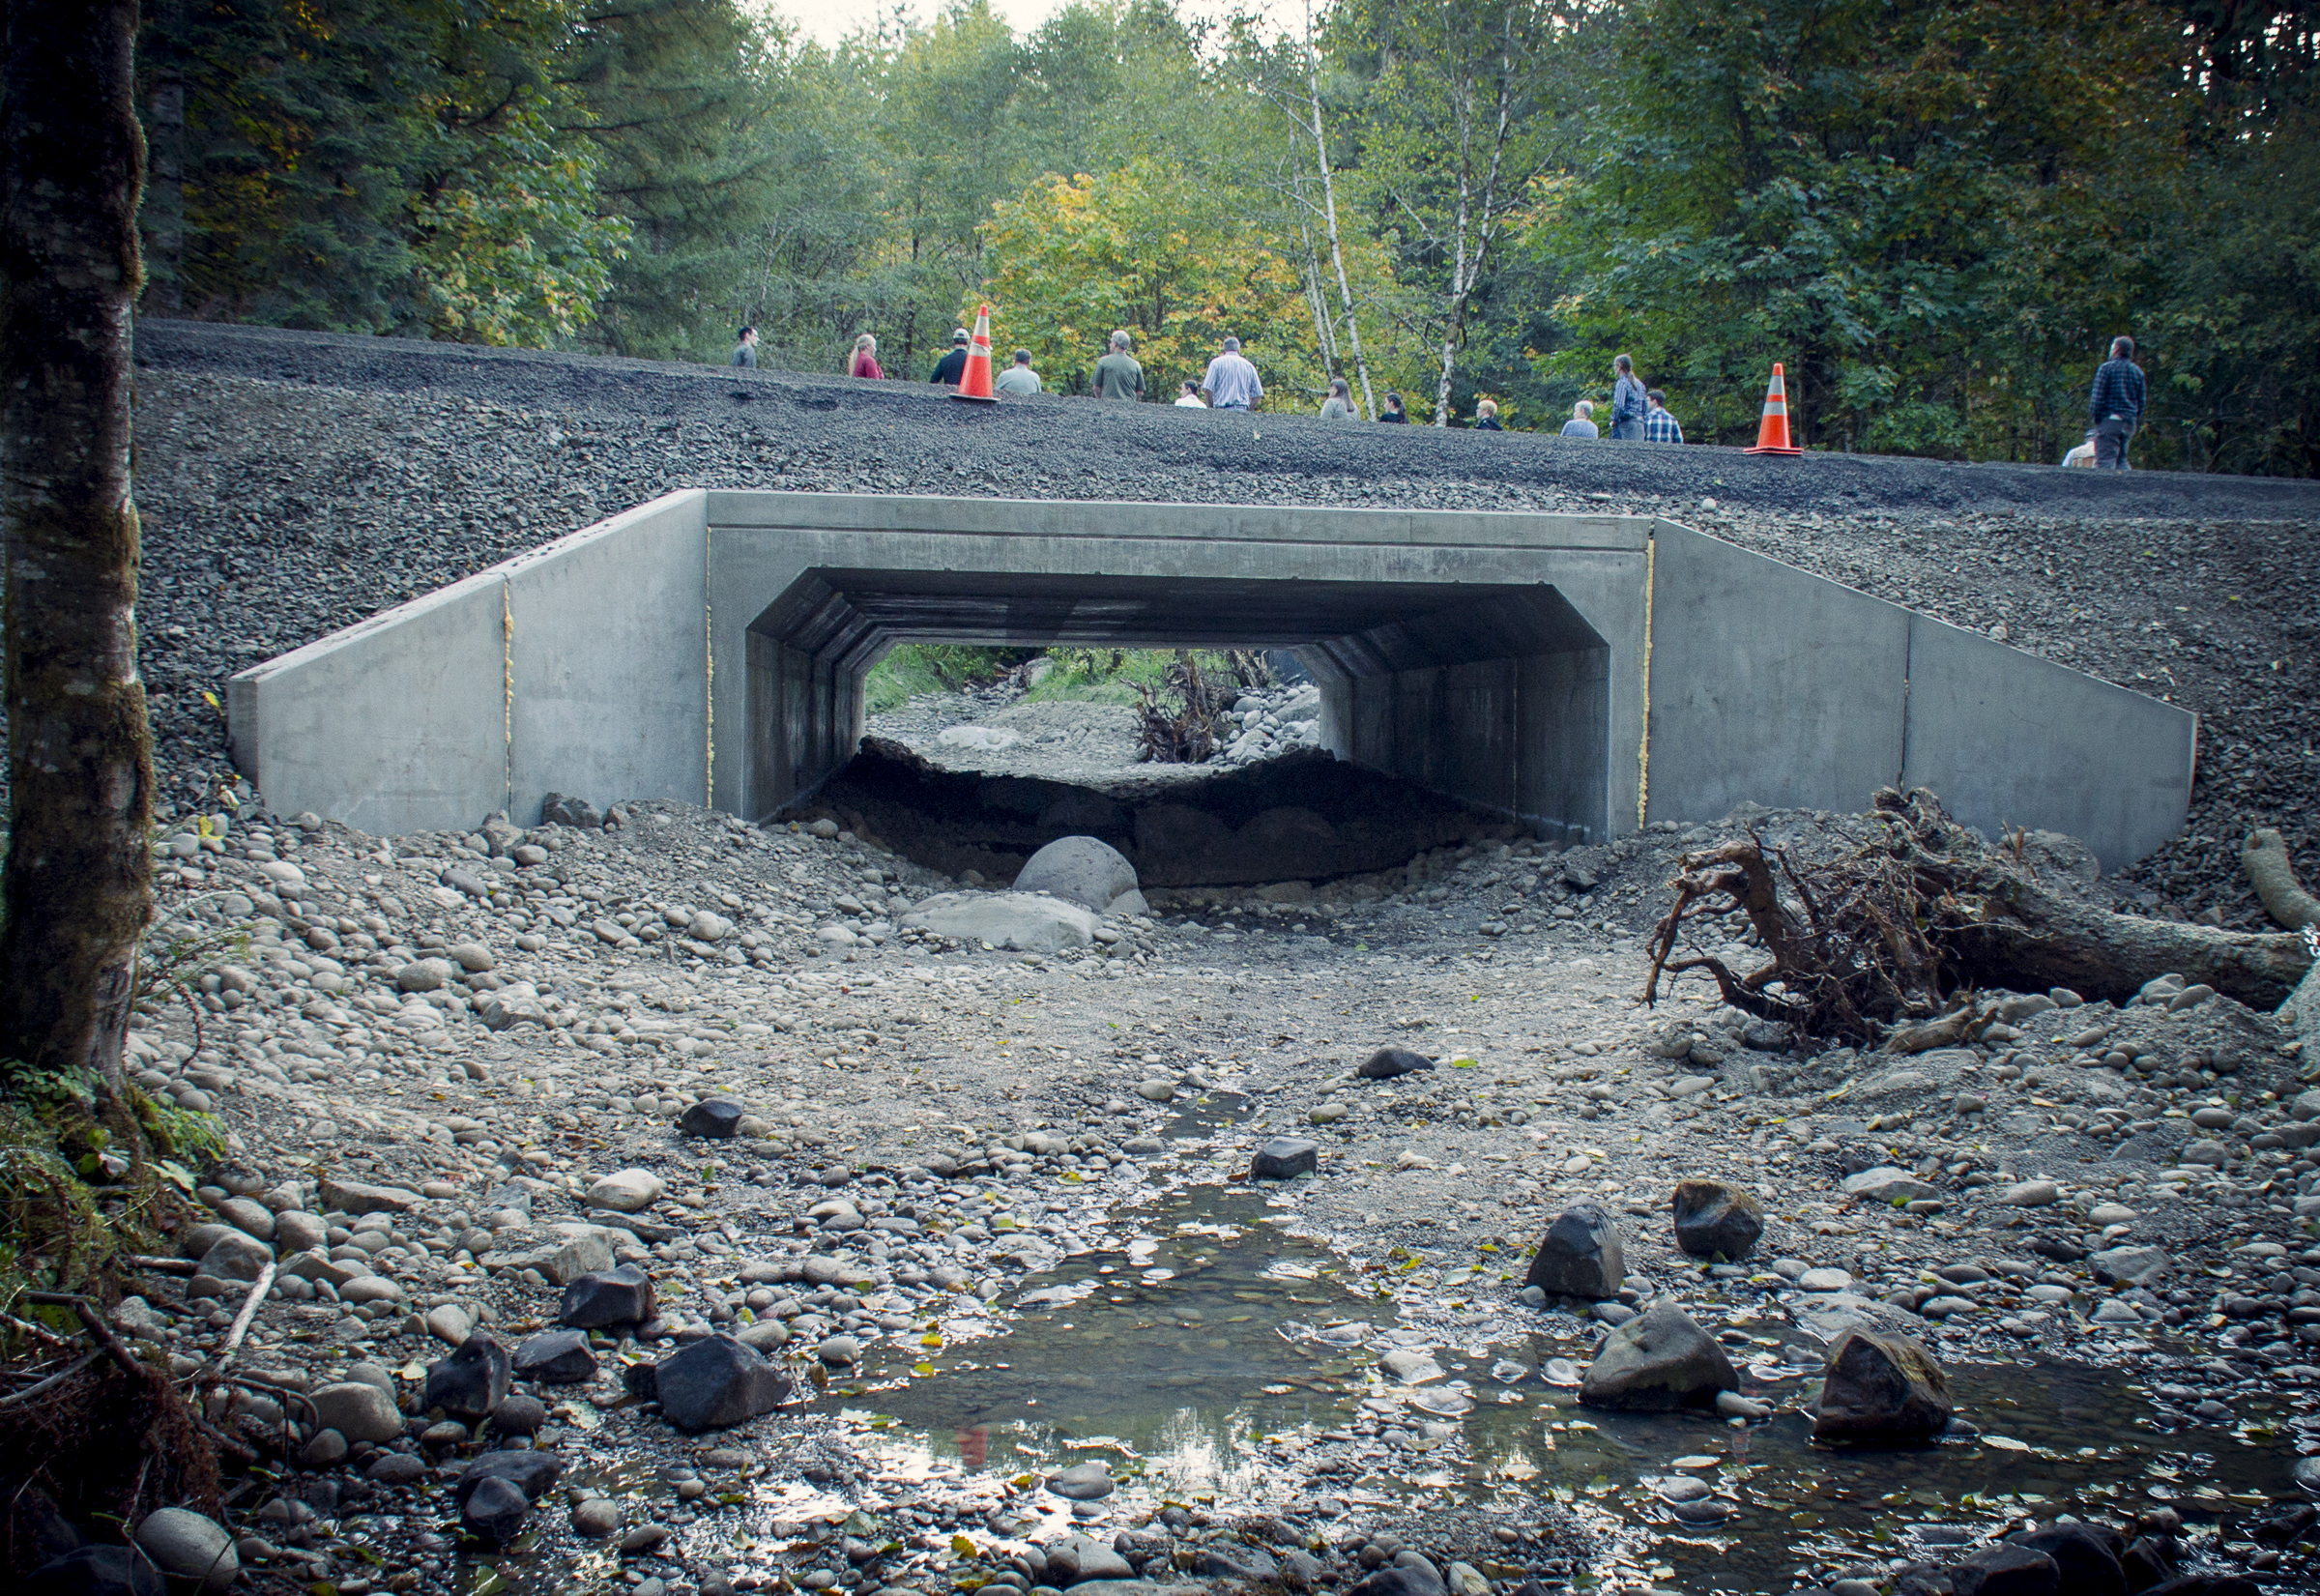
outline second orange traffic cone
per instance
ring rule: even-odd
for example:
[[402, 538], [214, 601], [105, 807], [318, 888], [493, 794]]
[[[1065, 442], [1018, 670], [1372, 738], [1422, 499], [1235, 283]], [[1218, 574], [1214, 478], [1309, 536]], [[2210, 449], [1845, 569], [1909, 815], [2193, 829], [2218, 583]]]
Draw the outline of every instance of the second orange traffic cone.
[[992, 355], [988, 304], [980, 305], [969, 348], [968, 359], [956, 392], [952, 396], [957, 399], [983, 402], [997, 402], [993, 385]]
[[1802, 450], [1792, 446], [1784, 390], [1784, 369], [1783, 363], [1775, 363], [1761, 417], [1758, 443], [1746, 453], [1792, 456], [1802, 454]]

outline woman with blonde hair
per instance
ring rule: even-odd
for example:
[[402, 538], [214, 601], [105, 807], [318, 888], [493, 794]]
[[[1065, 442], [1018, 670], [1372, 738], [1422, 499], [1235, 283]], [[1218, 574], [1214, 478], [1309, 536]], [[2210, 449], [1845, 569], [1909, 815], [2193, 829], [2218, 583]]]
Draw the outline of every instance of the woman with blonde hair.
[[883, 379], [883, 370], [876, 357], [877, 341], [874, 335], [863, 332], [855, 342], [849, 372], [852, 377], [875, 380]]

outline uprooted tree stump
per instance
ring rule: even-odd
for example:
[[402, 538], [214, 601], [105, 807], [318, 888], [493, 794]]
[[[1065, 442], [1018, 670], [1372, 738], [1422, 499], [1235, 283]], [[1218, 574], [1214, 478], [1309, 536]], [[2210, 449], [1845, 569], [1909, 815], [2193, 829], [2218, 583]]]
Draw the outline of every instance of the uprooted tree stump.
[[[1757, 836], [1684, 856], [1674, 903], [1654, 931], [1645, 1002], [1656, 1001], [1662, 977], [1699, 970], [1714, 979], [1725, 1001], [1753, 1016], [1852, 1041], [1873, 1040], [1910, 1027], [1970, 1024], [1970, 1013], [1952, 1002], [1958, 993], [1987, 985], [2033, 991], [2064, 986], [2089, 998], [2124, 1001], [2159, 974], [2175, 973], [2253, 1006], [2276, 1008], [2311, 966], [2302, 938], [2247, 934], [2109, 913], [2042, 884], [2025, 860], [2019, 841], [1990, 847], [1953, 820], [1930, 792], [1880, 789], [1870, 814], [1843, 818], [1803, 844], [1770, 848]], [[1752, 927], [1769, 961], [1745, 974], [1691, 943], [1690, 928], [1737, 917]]]

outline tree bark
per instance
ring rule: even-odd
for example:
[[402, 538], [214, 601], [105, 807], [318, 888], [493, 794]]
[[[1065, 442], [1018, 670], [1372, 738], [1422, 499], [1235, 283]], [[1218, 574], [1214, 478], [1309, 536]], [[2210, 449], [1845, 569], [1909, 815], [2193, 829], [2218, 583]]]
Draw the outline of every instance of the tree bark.
[[11, 837], [0, 895], [0, 1056], [118, 1093], [136, 943], [149, 915], [150, 751], [133, 618], [140, 541], [131, 492], [132, 307], [142, 280], [136, 218], [146, 155], [134, 100], [135, 0], [8, 0], [4, 101], [0, 101], [0, 525], [4, 524], [7, 593], [5, 687], [10, 723]]
[[1955, 935], [1964, 971], [1978, 982], [2030, 992], [2064, 986], [2089, 999], [2124, 1002], [2154, 977], [2173, 972], [2258, 1009], [2276, 1009], [2312, 966], [2301, 938], [2290, 934], [2250, 934], [2106, 913], [2042, 892], [2017, 877], [1995, 885], [1988, 922]]
[[2261, 903], [2276, 923], [2293, 930], [2308, 925], [2320, 925], [2320, 901], [2305, 889], [2296, 875], [2281, 831], [2267, 827], [2250, 831], [2243, 847], [2243, 865]]

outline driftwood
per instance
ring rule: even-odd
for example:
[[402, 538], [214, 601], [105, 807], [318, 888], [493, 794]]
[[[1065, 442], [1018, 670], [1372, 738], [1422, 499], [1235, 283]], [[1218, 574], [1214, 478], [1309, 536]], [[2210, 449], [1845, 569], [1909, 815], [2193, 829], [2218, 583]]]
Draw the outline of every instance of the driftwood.
[[[1971, 1022], [1971, 1007], [1953, 1002], [1958, 994], [1987, 985], [2036, 992], [2063, 985], [2087, 998], [2124, 1001], [2160, 974], [2175, 973], [2256, 1007], [2276, 1008], [2312, 965], [2301, 937], [2254, 935], [2112, 914], [2043, 884], [2022, 857], [2020, 843], [1988, 847], [1948, 816], [1931, 793], [1878, 792], [1871, 814], [1845, 818], [1803, 844], [1768, 848], [1757, 835], [1683, 857], [1673, 905], [1653, 933], [1653, 962], [1643, 997], [1655, 1002], [1662, 975], [1703, 971], [1734, 1008], [1815, 1033], [1861, 1041], [1895, 1035], [1942, 1037]], [[1701, 921], [1744, 917], [1768, 961], [1744, 974], [1698, 946], [1691, 931]]]

